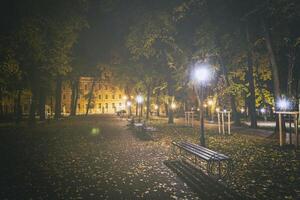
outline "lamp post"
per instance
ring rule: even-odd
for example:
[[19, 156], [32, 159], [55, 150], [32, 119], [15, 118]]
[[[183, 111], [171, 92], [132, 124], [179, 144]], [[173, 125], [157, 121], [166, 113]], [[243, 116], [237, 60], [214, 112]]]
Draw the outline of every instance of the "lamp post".
[[139, 113], [139, 122], [141, 122], [141, 118], [142, 108], [143, 97], [140, 95], [139, 94], [136, 98], [136, 100], [138, 104], [139, 108], [140, 106]]
[[211, 69], [210, 66], [202, 64], [196, 64], [193, 73], [193, 79], [198, 89], [199, 90], [196, 89], [197, 96], [198, 96], [199, 103], [199, 107], [200, 127], [200, 143], [202, 146], [206, 146], [205, 144], [205, 140], [204, 121], [204, 87], [208, 84], [211, 79], [213, 74]]

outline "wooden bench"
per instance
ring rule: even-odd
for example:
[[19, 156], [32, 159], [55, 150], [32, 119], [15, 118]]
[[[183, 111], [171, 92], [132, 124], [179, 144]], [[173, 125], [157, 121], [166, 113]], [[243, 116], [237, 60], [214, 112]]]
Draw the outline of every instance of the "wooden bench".
[[155, 127], [148, 126], [144, 123], [133, 123], [134, 128], [138, 131], [142, 131], [151, 132], [157, 131]]
[[[204, 167], [200, 165], [200, 167], [206, 171], [208, 175], [216, 177], [220, 179], [225, 177], [229, 175], [232, 167], [232, 163], [230, 158], [229, 157], [225, 155], [201, 146], [187, 142], [174, 142], [173, 140], [172, 144], [174, 148], [175, 146], [179, 151], [179, 155], [191, 161], [196, 165], [198, 164], [200, 159], [200, 163], [204, 162], [205, 166]], [[193, 158], [189, 157], [185, 154], [183, 152], [190, 154]], [[175, 148], [172, 149], [177, 153], [178, 153]]]

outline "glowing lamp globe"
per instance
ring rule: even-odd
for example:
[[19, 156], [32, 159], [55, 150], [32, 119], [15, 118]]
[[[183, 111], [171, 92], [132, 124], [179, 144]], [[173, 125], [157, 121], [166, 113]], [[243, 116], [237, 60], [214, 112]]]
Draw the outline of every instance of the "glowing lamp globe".
[[196, 64], [194, 70], [192, 72], [192, 79], [199, 84], [200, 84], [204, 85], [205, 84], [211, 80], [213, 76], [213, 72], [210, 66], [209, 65], [201, 64]]
[[143, 102], [143, 97], [140, 95], [139, 94], [136, 98], [137, 103], [139, 103], [139, 104]]
[[289, 110], [291, 107], [291, 102], [288, 100], [284, 98], [278, 100], [276, 105], [279, 110]]

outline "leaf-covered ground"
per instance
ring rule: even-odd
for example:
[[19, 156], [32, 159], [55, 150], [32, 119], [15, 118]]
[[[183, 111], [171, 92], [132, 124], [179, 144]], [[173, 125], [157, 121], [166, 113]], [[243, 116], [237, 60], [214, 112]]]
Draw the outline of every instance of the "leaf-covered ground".
[[[87, 118], [83, 117], [71, 118], [39, 125], [35, 128], [4, 126], [0, 127], [0, 156], [1, 160], [0, 171], [0, 199], [137, 199], [141, 198], [150, 199], [206, 199], [203, 195], [194, 193], [187, 184], [168, 168], [163, 162], [170, 159], [170, 145], [172, 140], [185, 140], [198, 143], [198, 130], [180, 125], [168, 125], [162, 120], [151, 122], [158, 128], [158, 132], [151, 133], [152, 140], [147, 140], [134, 133], [125, 126], [126, 122], [111, 116], [92, 116]], [[273, 140], [259, 137], [236, 133], [229, 137], [216, 135], [213, 129], [207, 131], [207, 141], [209, 148], [222, 152], [232, 157], [234, 162], [234, 168], [231, 179], [225, 180], [226, 185], [244, 196], [259, 199], [300, 199], [300, 169], [299, 152], [289, 149], [280, 149]], [[201, 185], [202, 192], [211, 191], [212, 181]], [[200, 178], [206, 181], [204, 176]]]
[[95, 116], [86, 118], [82, 117], [41, 124], [31, 130], [25, 127], [0, 127], [0, 156], [1, 160], [0, 171], [0, 199], [137, 199], [141, 198], [150, 199], [198, 199], [198, 195], [191, 191], [188, 186], [162, 163], [168, 159], [168, 149], [161, 142], [145, 141], [139, 139], [125, 126], [125, 122], [111, 116]]
[[[278, 146], [278, 141], [263, 137], [255, 136], [255, 133], [243, 134], [236, 132], [229, 136], [218, 135], [215, 129], [206, 128], [206, 138], [207, 146], [212, 149], [225, 154], [229, 156], [233, 159], [234, 167], [232, 174], [231, 179], [225, 180], [227, 185], [239, 193], [255, 199], [300, 199], [300, 150], [296, 151], [291, 148], [287, 148], [283, 149]], [[173, 140], [183, 140], [195, 143], [199, 143], [199, 134], [196, 128], [185, 127], [181, 125], [171, 125], [167, 126], [166, 122], [158, 121], [152, 121], [152, 125], [158, 127], [159, 132], [151, 134], [154, 140], [168, 144]]]

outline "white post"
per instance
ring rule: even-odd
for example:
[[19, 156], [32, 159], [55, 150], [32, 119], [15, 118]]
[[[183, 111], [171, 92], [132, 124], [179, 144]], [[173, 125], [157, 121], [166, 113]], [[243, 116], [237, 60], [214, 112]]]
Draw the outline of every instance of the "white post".
[[194, 127], [194, 112], [193, 111], [191, 112], [192, 118], [192, 127]]
[[282, 120], [281, 116], [282, 118], [281, 113], [279, 113], [279, 131], [280, 137], [279, 135], [280, 139], [279, 137], [280, 141], [280, 146], [284, 145], [283, 144], [283, 140], [282, 129]]
[[221, 135], [221, 127], [220, 116], [220, 112], [217, 112], [218, 124], [219, 135], [220, 133]]
[[222, 123], [222, 129], [224, 135], [225, 133], [225, 124], [224, 117], [224, 113], [222, 111], [221, 115], [222, 113], [222, 121], [221, 119]]
[[228, 133], [230, 136], [231, 133], [231, 129], [230, 131], [231, 125], [231, 119], [230, 112], [228, 112]]
[[296, 140], [296, 144], [295, 145], [297, 149], [299, 144], [298, 133], [298, 114], [295, 114], [295, 125], [294, 123], [295, 130]]

